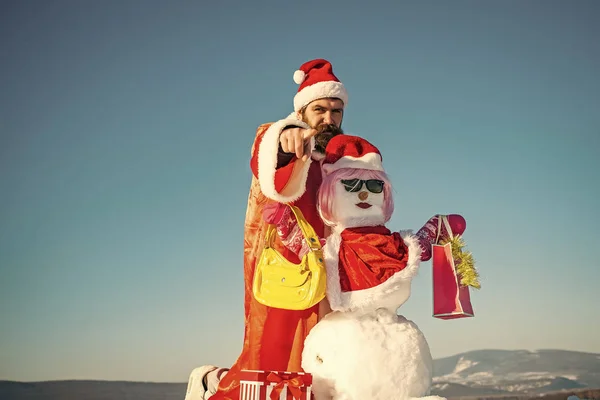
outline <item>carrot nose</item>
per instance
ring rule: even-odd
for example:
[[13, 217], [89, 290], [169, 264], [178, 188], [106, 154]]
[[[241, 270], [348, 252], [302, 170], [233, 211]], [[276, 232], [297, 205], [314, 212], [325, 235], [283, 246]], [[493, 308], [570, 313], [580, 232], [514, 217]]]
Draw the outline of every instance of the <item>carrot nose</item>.
[[364, 191], [363, 191], [361, 192], [360, 192], [358, 196], [361, 201], [363, 201], [367, 199], [368, 197], [368, 192]]

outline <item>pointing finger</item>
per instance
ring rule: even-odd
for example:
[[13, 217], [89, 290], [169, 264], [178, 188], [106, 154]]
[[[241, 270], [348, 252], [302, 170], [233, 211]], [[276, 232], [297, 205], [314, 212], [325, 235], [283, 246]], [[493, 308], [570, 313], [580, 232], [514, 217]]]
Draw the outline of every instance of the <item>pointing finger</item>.
[[305, 129], [303, 133], [303, 139], [308, 139], [316, 135], [317, 134], [317, 130], [315, 129]]

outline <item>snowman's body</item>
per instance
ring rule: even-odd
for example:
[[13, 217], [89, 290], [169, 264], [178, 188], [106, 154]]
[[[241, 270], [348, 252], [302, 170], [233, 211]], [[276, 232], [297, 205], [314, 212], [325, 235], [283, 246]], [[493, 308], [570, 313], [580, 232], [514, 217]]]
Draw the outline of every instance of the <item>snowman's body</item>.
[[[414, 323], [385, 309], [380, 309], [375, 312], [359, 315], [353, 313], [333, 312], [320, 321], [311, 331], [306, 339], [302, 359], [302, 368], [313, 375], [313, 390], [316, 399], [351, 400], [367, 399], [374, 400], [405, 400], [427, 396], [430, 390], [432, 375], [432, 360], [428, 344], [423, 334]], [[439, 399], [436, 395], [430, 399]]]
[[[397, 309], [409, 298], [411, 282], [418, 269], [421, 251], [418, 239], [409, 232], [393, 233], [384, 226], [391, 214], [393, 207], [388, 179], [377, 160], [370, 155], [359, 159], [367, 162], [369, 171], [347, 168], [329, 173], [321, 187], [325, 195], [319, 198], [321, 217], [334, 228], [323, 249], [327, 268], [327, 296], [333, 312], [318, 322], [306, 338], [302, 359], [302, 368], [313, 375], [313, 388], [316, 400], [406, 400], [429, 395], [432, 379], [432, 360], [428, 344], [423, 334], [414, 323], [396, 314]], [[350, 157], [347, 162], [363, 165], [356, 157]], [[343, 138], [333, 138], [327, 148], [328, 152], [333, 142], [347, 140]], [[357, 148], [365, 149], [363, 140]], [[334, 148], [332, 154], [340, 153]]]

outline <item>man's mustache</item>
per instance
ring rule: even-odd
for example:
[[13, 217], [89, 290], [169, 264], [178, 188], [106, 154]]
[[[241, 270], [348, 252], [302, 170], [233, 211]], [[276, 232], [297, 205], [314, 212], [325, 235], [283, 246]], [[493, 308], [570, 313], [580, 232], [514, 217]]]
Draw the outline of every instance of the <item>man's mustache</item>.
[[343, 133], [342, 129], [337, 126], [334, 124], [321, 124], [315, 129], [317, 130], [317, 134], [328, 133], [332, 136]]

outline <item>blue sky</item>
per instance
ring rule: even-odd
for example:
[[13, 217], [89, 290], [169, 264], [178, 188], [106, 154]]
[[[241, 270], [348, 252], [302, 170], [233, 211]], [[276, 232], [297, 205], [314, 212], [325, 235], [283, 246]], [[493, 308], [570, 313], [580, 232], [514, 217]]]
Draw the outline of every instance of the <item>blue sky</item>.
[[379, 147], [395, 188], [396, 209], [390, 229], [417, 228], [435, 213], [462, 213], [469, 223], [464, 238], [478, 263], [483, 287], [472, 295], [476, 318], [442, 322], [431, 317], [431, 263], [424, 263], [413, 285], [413, 296], [400, 311], [423, 329], [435, 358], [480, 348], [521, 349], [555, 348], [600, 353], [598, 289], [600, 263], [594, 253], [600, 241], [598, 210], [600, 171], [600, 4], [593, 1], [480, 1], [318, 2], [166, 1], [144, 0], [90, 2], [2, 1], [0, 13], [0, 378], [26, 381], [64, 379], [107, 379], [184, 382], [193, 367], [208, 363], [230, 366], [240, 353], [243, 334], [242, 251], [244, 217], [250, 180], [249, 153], [257, 125], [284, 117], [292, 110], [293, 72], [309, 58], [328, 58], [350, 93], [344, 124], [345, 132], [364, 136]]

